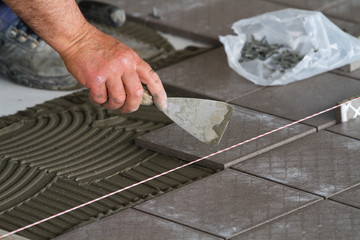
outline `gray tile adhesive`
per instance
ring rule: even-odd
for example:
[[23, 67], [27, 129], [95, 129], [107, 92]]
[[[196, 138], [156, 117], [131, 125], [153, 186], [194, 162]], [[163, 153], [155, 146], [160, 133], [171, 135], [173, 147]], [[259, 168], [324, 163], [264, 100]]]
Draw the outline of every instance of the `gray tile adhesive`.
[[[135, 146], [135, 137], [172, 123], [169, 119], [153, 107], [141, 107], [137, 112], [130, 114], [122, 114], [117, 111], [111, 111], [92, 104], [88, 99], [88, 91], [84, 90], [67, 96], [49, 101], [13, 115], [0, 118], [0, 229], [12, 231], [42, 219], [155, 175], [184, 164], [182, 161]], [[20, 232], [17, 234], [32, 239], [49, 239], [75, 228], [97, 220], [174, 189], [212, 174], [214, 171], [200, 166], [192, 165], [174, 172], [74, 211]], [[130, 46], [134, 47], [134, 39], [141, 43], [137, 51], [156, 69], [166, 66], [206, 50], [193, 48], [177, 51], [152, 30], [146, 30], [138, 24], [129, 22], [121, 28], [129, 35]], [[142, 31], [144, 35], [137, 35]], [[145, 38], [147, 43], [142, 42]]]
[[[173, 168], [185, 164], [182, 161], [135, 146], [134, 140], [137, 136], [159, 128], [171, 122], [153, 107], [143, 107], [136, 113], [127, 115], [92, 105], [87, 99], [87, 90], [61, 98], [56, 99], [9, 117], [0, 118], [0, 189], [0, 229], [11, 231], [80, 204]], [[213, 171], [196, 165], [192, 165], [155, 180], [128, 190], [21, 232], [18, 234], [33, 239], [49, 239], [75, 227], [83, 225], [151, 198], [212, 174]]]

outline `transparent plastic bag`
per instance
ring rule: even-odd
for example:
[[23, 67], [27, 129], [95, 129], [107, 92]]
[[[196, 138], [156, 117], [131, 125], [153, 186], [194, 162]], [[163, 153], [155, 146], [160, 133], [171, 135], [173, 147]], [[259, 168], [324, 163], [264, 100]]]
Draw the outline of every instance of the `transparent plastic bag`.
[[[360, 60], [360, 40], [344, 32], [324, 16], [321, 12], [292, 9], [287, 9], [264, 14], [254, 17], [237, 21], [231, 26], [237, 35], [220, 36], [220, 40], [224, 45], [228, 60], [229, 66], [242, 76], [256, 84], [265, 86], [278, 85], [282, 85], [308, 78], [315, 75], [338, 68], [347, 64]], [[267, 66], [272, 61], [275, 56], [272, 56], [265, 60], [255, 60], [239, 62], [242, 57], [242, 50], [245, 44], [254, 38], [258, 40], [265, 38], [269, 44], [278, 44], [297, 53], [303, 57], [297, 65], [283, 72], [276, 70], [269, 70]]]

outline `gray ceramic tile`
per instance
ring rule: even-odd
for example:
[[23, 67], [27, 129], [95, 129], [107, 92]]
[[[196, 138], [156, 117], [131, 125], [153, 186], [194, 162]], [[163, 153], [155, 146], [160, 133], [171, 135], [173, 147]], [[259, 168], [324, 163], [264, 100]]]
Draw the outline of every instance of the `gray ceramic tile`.
[[192, 9], [203, 7], [207, 5], [217, 1], [222, 1], [220, 0], [178, 0], [174, 1], [162, 0], [136, 0], [138, 1], [130, 0], [104, 0], [102, 1], [107, 2], [123, 8], [128, 15], [142, 19], [147, 20], [152, 18], [151, 13], [152, 15], [154, 6], [158, 12], [159, 16], [161, 16], [175, 12], [179, 12], [188, 11]]
[[[149, 17], [149, 16], [152, 12], [153, 7], [157, 7], [159, 11], [166, 12], [167, 7], [172, 7], [167, 5], [166, 2], [170, 3], [170, 1], [162, 0], [140, 0], [136, 1], [130, 0], [102, 0], [102, 2], [106, 2], [120, 7], [124, 9], [127, 15], [128, 16], [132, 16], [141, 18], [145, 19]], [[178, 9], [177, 5], [180, 5], [178, 4], [174, 4], [174, 9]], [[181, 3], [184, 1], [177, 1]]]
[[88, 225], [84, 226], [62, 235], [54, 239], [59, 240], [75, 239], [80, 240], [93, 240], [104, 239], [108, 240], [127, 239], [142, 239], [157, 240], [161, 239], [192, 240], [202, 239], [200, 240], [221, 239], [214, 236], [162, 219], [133, 209], [126, 210]]
[[341, 123], [327, 129], [328, 130], [332, 132], [337, 133], [342, 135], [347, 136], [360, 140], [360, 118], [355, 118], [357, 119], [351, 119], [353, 120], [343, 123]]
[[300, 8], [314, 10], [321, 10], [326, 8], [331, 7], [340, 3], [342, 3], [347, 0], [315, 0], [317, 1], [311, 0], [270, 0], [270, 1], [287, 5], [290, 7]]
[[[180, 35], [191, 38], [195, 38], [198, 40], [208, 41], [209, 43], [218, 44], [217, 39], [211, 39], [195, 32], [188, 31], [188, 27], [181, 26], [178, 28], [171, 27], [174, 25], [177, 26], [175, 21], [175, 25], [171, 16], [174, 14], [184, 14], [189, 12], [198, 11], [203, 12], [207, 5], [213, 4], [217, 2], [221, 2], [223, 0], [179, 0], [175, 1], [161, 0], [146, 0], [136, 1], [126, 0], [122, 1], [116, 0], [103, 0], [106, 2], [113, 4], [122, 8], [126, 11], [127, 17], [128, 19], [132, 19], [149, 24], [161, 30], [178, 35]], [[154, 17], [154, 13], [156, 13], [157, 17]], [[169, 17], [173, 21], [169, 21]]]
[[341, 203], [347, 204], [353, 206], [357, 208], [360, 208], [360, 185], [357, 186], [343, 192], [335, 195], [330, 198]]
[[223, 1], [217, 1], [200, 8], [196, 8], [192, 10], [165, 15], [164, 20], [170, 27], [216, 39], [218, 39], [218, 35], [233, 34], [231, 27], [233, 23], [241, 19], [252, 17], [264, 13], [286, 8], [282, 5], [266, 1], [256, 0], [244, 0], [240, 1], [236, 0], [227, 0]]
[[[3, 240], [28, 240], [30, 239], [14, 234], [13, 235], [3, 238]], [[8, 232], [1, 229], [0, 230], [0, 237], [1, 237], [6, 234], [8, 233]]]
[[270, 240], [295, 239], [315, 239], [319, 240], [340, 239], [360, 239], [360, 210], [330, 201], [324, 200], [317, 203], [297, 211], [277, 220], [261, 226], [231, 239], [231, 240], [266, 239]]
[[[359, 94], [360, 90], [360, 81], [331, 73], [325, 73], [320, 75], [284, 86], [269, 87], [251, 94], [239, 98], [230, 102], [238, 105], [275, 115], [284, 118], [296, 121], [331, 107], [335, 106], [339, 102]], [[304, 122], [305, 123], [319, 128], [320, 129], [336, 124], [336, 117], [335, 110], [320, 115]]]
[[228, 66], [228, 64], [224, 48], [221, 48], [211, 51], [169, 67], [159, 70], [158, 73], [163, 83], [167, 89], [189, 96], [211, 98], [226, 101], [239, 97], [245, 94], [263, 88], [252, 83], [239, 75]]
[[354, 36], [355, 37], [360, 37], [360, 25], [356, 23], [343, 20], [336, 18], [330, 17], [329, 20], [330, 20], [341, 29], [345, 32], [346, 32]]
[[226, 170], [173, 192], [146, 202], [135, 207], [136, 208], [188, 226], [223, 237], [229, 237], [284, 214], [319, 200], [317, 197], [293, 189], [231, 170]]
[[254, 158], [237, 165], [233, 168], [259, 176], [313, 193], [328, 197], [344, 190], [359, 183], [360, 183], [360, 163], [359, 159], [360, 153], [360, 141], [345, 137], [340, 135], [325, 131], [321, 131], [317, 133], [310, 135]]
[[338, 69], [336, 70], [333, 71], [333, 72], [340, 75], [356, 79], [356, 80], [360, 80], [360, 69], [358, 70], [356, 70], [352, 72], [342, 70]]
[[[267, 12], [279, 10], [284, 8], [284, 6], [276, 3], [272, 3], [268, 1], [254, 0], [244, 0], [240, 1], [236, 0], [208, 0], [204, 1], [198, 0], [182, 0], [180, 3], [172, 4], [176, 1], [161, 1], [150, 1], [150, 3], [146, 3], [146, 1], [140, 1], [141, 4], [137, 3], [135, 4], [127, 2], [123, 5], [130, 15], [144, 19], [149, 23], [154, 24], [168, 31], [176, 32], [183, 34], [189, 34], [193, 36], [201, 36], [210, 38], [218, 41], [218, 35], [233, 33], [231, 29], [232, 23], [238, 20], [255, 16]], [[152, 10], [152, 6], [156, 6], [159, 10], [162, 19], [155, 19], [148, 16], [148, 12]], [[140, 2], [138, 1], [130, 1], [133, 2]], [[138, 5], [142, 5], [142, 8]]]
[[359, 15], [360, 8], [360, 1], [356, 0], [347, 0], [342, 3], [328, 8], [323, 11], [326, 15], [333, 17], [335, 17], [353, 22], [355, 22], [360, 23], [360, 13]]
[[[201, 142], [186, 132], [175, 124], [170, 125], [139, 137], [136, 141], [137, 145], [169, 155], [172, 155], [185, 160], [193, 160], [218, 151], [278, 128], [290, 123], [289, 121], [285, 120], [269, 115], [253, 111], [239, 107], [235, 107], [233, 115], [221, 141], [218, 146], [213, 147]], [[239, 162], [301, 137], [315, 132], [315, 129], [301, 124], [297, 124], [292, 126], [247, 143], [222, 153], [201, 161], [200, 164], [210, 167], [223, 169], [231, 166]]]

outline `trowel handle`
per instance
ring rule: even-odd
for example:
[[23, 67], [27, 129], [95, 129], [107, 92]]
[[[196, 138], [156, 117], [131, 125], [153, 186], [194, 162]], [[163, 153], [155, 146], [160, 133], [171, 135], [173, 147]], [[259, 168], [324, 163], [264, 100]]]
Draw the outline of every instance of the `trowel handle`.
[[144, 91], [142, 96], [141, 105], [150, 106], [148, 105], [153, 105], [154, 101], [153, 103], [153, 98], [152, 96], [146, 87], [146, 86], [143, 85]]

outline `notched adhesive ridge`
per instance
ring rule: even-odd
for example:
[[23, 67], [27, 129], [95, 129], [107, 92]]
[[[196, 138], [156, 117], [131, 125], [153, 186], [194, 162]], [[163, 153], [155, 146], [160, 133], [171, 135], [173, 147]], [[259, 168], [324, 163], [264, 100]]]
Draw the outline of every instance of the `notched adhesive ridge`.
[[19, 205], [36, 195], [44, 189], [49, 188], [56, 177], [52, 174], [48, 174], [39, 170], [40, 169], [26, 167], [26, 166], [11, 162], [6, 159], [2, 159], [0, 162], [0, 216], [2, 212], [13, 208], [14, 206]]

